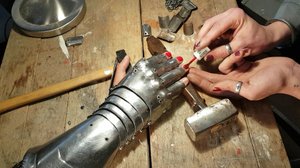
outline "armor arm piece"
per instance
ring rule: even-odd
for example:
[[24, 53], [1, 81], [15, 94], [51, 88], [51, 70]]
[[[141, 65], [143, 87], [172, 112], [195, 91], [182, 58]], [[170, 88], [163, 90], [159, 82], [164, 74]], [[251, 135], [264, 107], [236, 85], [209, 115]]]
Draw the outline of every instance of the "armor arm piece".
[[79, 167], [103, 167], [114, 155], [117, 150], [120, 143], [120, 137], [118, 129], [107, 119], [104, 117], [99, 115], [95, 115], [90, 117], [86, 120], [45, 145], [28, 150], [26, 154], [23, 159], [21, 167], [28, 168], [47, 167], [64, 167], [68, 168]]
[[178, 80], [185, 74], [185, 70], [178, 68], [178, 62], [174, 59], [169, 60], [163, 55], [159, 55], [146, 60], [141, 59], [119, 84], [119, 85], [112, 90], [110, 94], [95, 112], [85, 121], [43, 146], [31, 149], [26, 153], [22, 162], [21, 167], [27, 168], [46, 167], [66, 167], [70, 168], [79, 167], [89, 168], [96, 167], [104, 167], [113, 157], [117, 150], [121, 148], [128, 143], [134, 138], [135, 133], [156, 120], [169, 106], [173, 98], [179, 95], [184, 88], [184, 84]]

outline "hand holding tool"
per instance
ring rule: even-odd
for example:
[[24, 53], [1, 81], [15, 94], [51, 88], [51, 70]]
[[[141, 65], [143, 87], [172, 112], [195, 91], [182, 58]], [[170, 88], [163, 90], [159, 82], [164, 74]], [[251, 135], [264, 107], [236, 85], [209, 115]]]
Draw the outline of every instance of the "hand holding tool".
[[190, 65], [190, 64], [194, 62], [196, 60], [200, 61], [204, 56], [206, 56], [207, 53], [211, 51], [210, 50], [208, 47], [205, 48], [201, 50], [198, 50], [193, 53], [193, 58], [186, 64], [182, 66], [186, 69], [188, 69]]

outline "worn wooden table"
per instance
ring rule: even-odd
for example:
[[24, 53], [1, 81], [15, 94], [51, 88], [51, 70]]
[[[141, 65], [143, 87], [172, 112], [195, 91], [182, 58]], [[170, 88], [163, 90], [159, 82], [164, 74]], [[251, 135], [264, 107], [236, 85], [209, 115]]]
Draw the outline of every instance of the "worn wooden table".
[[[86, 0], [87, 12], [83, 21], [74, 29], [63, 35], [64, 38], [79, 35], [84, 35], [84, 43], [79, 46], [68, 48], [69, 58], [62, 51], [59, 44], [59, 37], [44, 39], [26, 37], [12, 30], [0, 71], [0, 101], [19, 95], [62, 81], [82, 75], [113, 64], [116, 50], [125, 49], [130, 56], [133, 63], [141, 58], [150, 56], [146, 46], [145, 40], [141, 35], [141, 25], [145, 23], [151, 25], [153, 35], [157, 36], [159, 32], [158, 16], [173, 16], [176, 11], [170, 12], [165, 8], [163, 0], [133, 0], [129, 1], [119, 0]], [[212, 136], [194, 144], [186, 135], [183, 124], [184, 119], [193, 113], [183, 98], [179, 97], [174, 103], [171, 109], [147, 130], [138, 134], [137, 138], [124, 149], [119, 152], [110, 167], [252, 167], [290, 167], [286, 153], [271, 110], [264, 102], [250, 102], [245, 100], [233, 101], [240, 111], [237, 124], [220, 131], [218, 136]], [[49, 99], [13, 110], [0, 116], [0, 167], [10, 167], [20, 160], [28, 148], [42, 144], [57, 136], [82, 121], [97, 108], [108, 94], [109, 80], [87, 86]], [[199, 7], [188, 20], [193, 22], [197, 32], [206, 19], [237, 5], [233, 0], [224, 1], [214, 0], [192, 0]], [[194, 36], [184, 36], [181, 28], [177, 34], [176, 42], [170, 43], [163, 42], [169, 50], [176, 55], [180, 55], [187, 59], [191, 57]], [[218, 99], [202, 94], [208, 104], [215, 103]]]

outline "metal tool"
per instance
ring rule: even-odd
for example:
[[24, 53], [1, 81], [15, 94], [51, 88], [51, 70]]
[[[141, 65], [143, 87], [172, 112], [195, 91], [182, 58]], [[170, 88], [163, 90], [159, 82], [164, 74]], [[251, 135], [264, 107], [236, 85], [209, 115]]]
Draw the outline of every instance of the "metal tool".
[[15, 0], [12, 9], [12, 17], [18, 28], [24, 33], [30, 36], [37, 37], [50, 37], [54, 36], [59, 35], [68, 31], [78, 24], [83, 18], [86, 12], [86, 7], [85, 0], [32, 0]]
[[189, 105], [190, 105], [194, 112], [196, 112], [206, 107], [205, 100], [199, 96], [199, 95], [190, 82], [186, 87], [186, 88], [183, 92], [183, 94], [185, 97]]
[[173, 16], [169, 24], [169, 30], [174, 33], [176, 33], [180, 27], [187, 19], [190, 15], [193, 10], [197, 9], [197, 6], [190, 1], [189, 0], [185, 0], [180, 4], [182, 4], [182, 8], [181, 9], [177, 14]]
[[184, 95], [187, 101], [192, 108], [195, 114], [185, 119], [184, 125], [186, 131], [189, 136], [193, 141], [197, 141], [201, 136], [205, 136], [209, 134], [214, 133], [231, 123], [231, 122], [236, 120], [238, 112], [234, 106], [229, 99], [224, 99], [216, 103], [209, 106], [206, 105], [205, 102], [195, 90], [190, 83], [183, 92]]

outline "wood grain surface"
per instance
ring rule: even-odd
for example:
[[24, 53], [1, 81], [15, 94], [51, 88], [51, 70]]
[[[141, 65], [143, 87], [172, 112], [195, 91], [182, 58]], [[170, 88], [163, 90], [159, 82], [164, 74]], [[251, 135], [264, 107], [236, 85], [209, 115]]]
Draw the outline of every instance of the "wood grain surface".
[[[173, 16], [178, 10], [170, 12], [164, 6], [165, 1], [159, 0], [132, 0], [128, 1], [120, 0], [86, 0], [87, 12], [83, 20], [77, 27], [60, 37], [42, 39], [28, 37], [12, 31], [10, 35], [7, 47], [0, 70], [0, 101], [20, 95], [66, 80], [84, 75], [113, 65], [116, 51], [124, 48], [130, 57], [133, 64], [143, 57], [150, 57], [146, 42], [146, 37], [142, 37], [141, 26], [146, 23], [151, 26], [153, 35], [157, 36], [160, 30], [158, 23], [158, 16]], [[181, 96], [173, 102], [172, 108], [165, 113], [159, 120], [144, 131], [138, 134], [134, 141], [118, 152], [114, 160], [108, 167], [196, 167], [290, 167], [284, 147], [272, 112], [267, 104], [262, 101], [256, 102], [251, 102], [244, 100], [233, 100], [234, 105], [238, 108], [239, 112], [237, 123], [222, 130], [213, 135], [206, 137], [195, 143], [190, 140], [185, 132], [183, 123], [185, 118], [193, 114], [192, 110]], [[107, 97], [110, 81], [103, 81], [79, 88], [73, 91], [19, 108], [0, 115], [0, 168], [11, 167], [21, 160], [26, 151], [30, 148], [45, 143], [86, 119]], [[163, 42], [167, 49], [172, 52], [174, 56], [182, 56], [186, 61], [191, 57], [195, 35], [201, 27], [205, 20], [236, 5], [235, 0], [192, 0], [199, 7], [192, 14], [188, 21], [193, 23], [195, 31], [193, 36], [184, 36], [181, 27], [176, 35], [176, 40], [172, 43]], [[68, 48], [68, 54], [64, 53], [60, 43], [63, 38], [71, 37], [77, 35], [84, 35], [84, 41], [82, 45]], [[199, 92], [205, 100], [208, 105], [221, 100]], [[194, 63], [193, 66], [201, 66]]]

